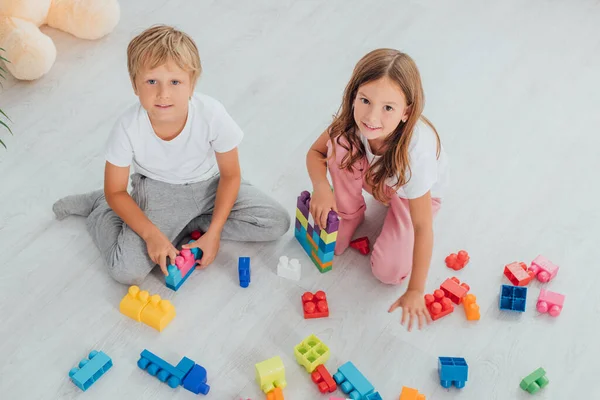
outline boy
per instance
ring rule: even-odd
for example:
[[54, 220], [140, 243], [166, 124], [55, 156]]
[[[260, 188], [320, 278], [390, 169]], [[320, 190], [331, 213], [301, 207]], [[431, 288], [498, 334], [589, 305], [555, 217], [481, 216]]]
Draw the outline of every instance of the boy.
[[[129, 72], [134, 91], [141, 101], [126, 110], [116, 122], [107, 143], [104, 189], [85, 194], [68, 196], [55, 202], [53, 210], [58, 220], [70, 215], [86, 216], [89, 233], [107, 262], [109, 274], [122, 284], [139, 284], [157, 263], [167, 275], [168, 258], [172, 264], [179, 251], [173, 246], [196, 229], [205, 233], [189, 247], [201, 247], [203, 254], [199, 268], [207, 267], [216, 257], [221, 239], [243, 241], [270, 241], [282, 236], [290, 227], [290, 216], [281, 205], [241, 179], [237, 147], [244, 134], [219, 101], [193, 91], [201, 72], [200, 59], [196, 45], [188, 35], [168, 26], [161, 25], [149, 28], [131, 41], [127, 51]], [[134, 168], [131, 196], [127, 191], [131, 164]]]

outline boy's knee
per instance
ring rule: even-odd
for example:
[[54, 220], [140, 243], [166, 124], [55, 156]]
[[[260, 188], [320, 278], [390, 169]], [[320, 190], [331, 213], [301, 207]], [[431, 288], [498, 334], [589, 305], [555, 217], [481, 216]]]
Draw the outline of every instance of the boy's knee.
[[374, 253], [371, 257], [371, 266], [373, 275], [384, 284], [396, 285], [401, 283], [408, 275], [409, 271], [398, 266], [402, 262], [398, 260], [385, 260], [377, 257]]
[[122, 284], [129, 285], [140, 285], [147, 276], [149, 271], [140, 269], [129, 269], [122, 265], [115, 265], [109, 268], [109, 275], [116, 281]]
[[270, 227], [270, 231], [273, 236], [273, 241], [281, 237], [287, 233], [291, 225], [291, 218], [287, 210], [280, 205], [277, 205], [270, 216], [272, 219], [272, 226]]

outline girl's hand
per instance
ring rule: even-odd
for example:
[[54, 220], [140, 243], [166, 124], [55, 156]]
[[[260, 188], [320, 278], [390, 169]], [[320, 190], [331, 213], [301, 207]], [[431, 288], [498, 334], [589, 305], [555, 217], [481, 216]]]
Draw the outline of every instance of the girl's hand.
[[409, 333], [412, 330], [413, 318], [418, 318], [419, 325], [419, 329], [422, 329], [424, 320], [429, 324], [431, 322], [431, 318], [429, 312], [426, 307], [423, 293], [417, 290], [407, 290], [397, 301], [392, 304], [388, 312], [392, 312], [399, 307], [402, 307], [402, 315], [401, 324], [404, 325], [408, 317], [409, 320], [408, 329]]
[[314, 187], [314, 192], [310, 204], [310, 212], [316, 224], [321, 228], [325, 228], [327, 224], [328, 215], [331, 210], [338, 212], [335, 200], [335, 197], [328, 182], [326, 182], [318, 186]]
[[167, 268], [167, 258], [168, 256], [172, 265], [179, 252], [162, 232], [157, 228], [146, 240], [148, 254], [153, 262], [159, 265], [164, 275], [168, 275]]
[[201, 259], [197, 261], [201, 269], [206, 267], [212, 263], [216, 257], [220, 246], [220, 233], [216, 233], [210, 230], [205, 233], [197, 240], [191, 243], [182, 245], [182, 248], [186, 249], [190, 249], [198, 247], [202, 250], [203, 254]]

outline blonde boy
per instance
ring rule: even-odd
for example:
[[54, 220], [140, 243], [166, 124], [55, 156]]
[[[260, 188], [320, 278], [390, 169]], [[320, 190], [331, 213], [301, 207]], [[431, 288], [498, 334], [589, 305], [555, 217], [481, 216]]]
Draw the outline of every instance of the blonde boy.
[[[67, 196], [54, 204], [53, 210], [58, 220], [72, 214], [87, 217], [87, 229], [108, 264], [109, 274], [117, 281], [126, 284], [139, 284], [157, 263], [165, 275], [167, 265], [173, 262], [178, 252], [175, 245], [192, 231], [198, 229], [206, 233], [189, 247], [200, 247], [204, 254], [199, 263], [202, 268], [208, 266], [217, 254], [221, 239], [243, 241], [271, 241], [281, 236], [289, 229], [290, 217], [282, 206], [246, 182], [242, 182], [237, 149], [244, 134], [218, 100], [194, 91], [202, 70], [198, 50], [193, 40], [186, 34], [168, 26], [161, 25], [149, 28], [133, 39], [127, 48], [128, 66], [132, 86], [140, 101], [128, 108], [116, 121], [107, 144], [104, 189], [85, 194]], [[131, 165], [134, 169], [131, 195], [127, 190]]]

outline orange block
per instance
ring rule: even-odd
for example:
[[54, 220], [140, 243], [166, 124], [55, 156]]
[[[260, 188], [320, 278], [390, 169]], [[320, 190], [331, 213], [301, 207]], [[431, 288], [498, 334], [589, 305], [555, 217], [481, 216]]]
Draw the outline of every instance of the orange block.
[[464, 308], [467, 320], [480, 320], [480, 315], [479, 306], [476, 302], [476, 296], [472, 294], [467, 294], [463, 300]]
[[417, 389], [410, 388], [406, 387], [402, 387], [402, 392], [401, 392], [399, 400], [426, 400], [425, 395], [419, 393]]
[[280, 386], [267, 393], [266, 399], [269, 400], [284, 400], [283, 392]]
[[153, 295], [150, 299], [150, 301], [146, 307], [141, 311], [141, 321], [146, 324], [160, 331], [161, 331], [172, 321], [176, 314], [175, 312], [175, 308], [169, 300], [162, 300], [159, 295]]

